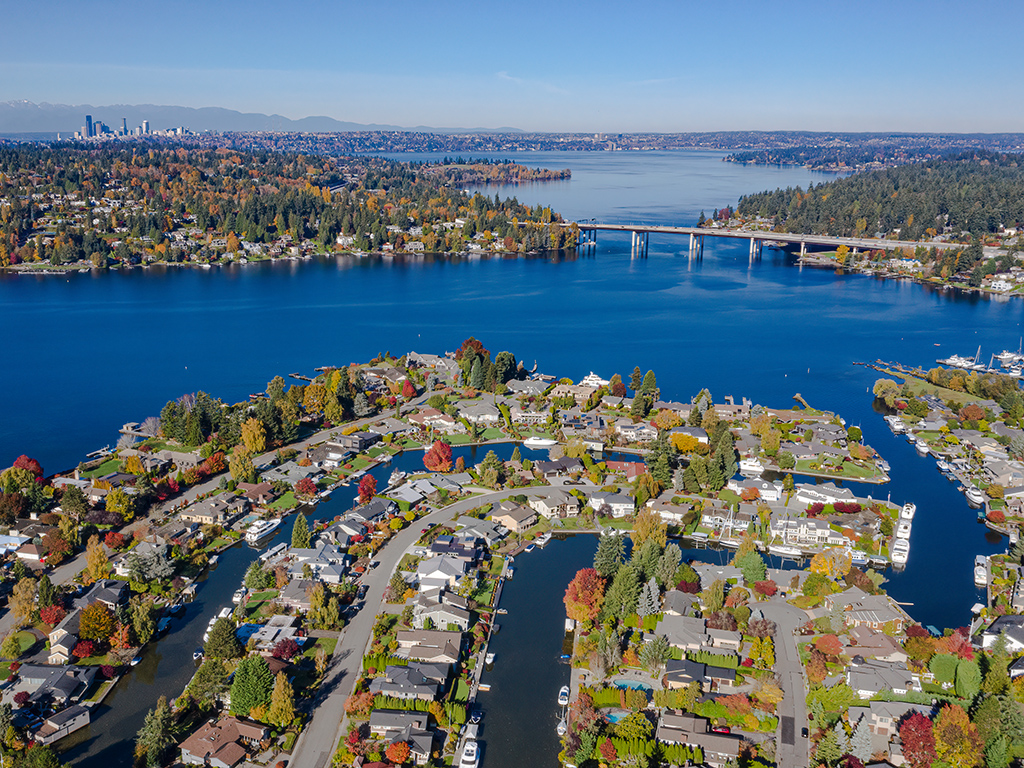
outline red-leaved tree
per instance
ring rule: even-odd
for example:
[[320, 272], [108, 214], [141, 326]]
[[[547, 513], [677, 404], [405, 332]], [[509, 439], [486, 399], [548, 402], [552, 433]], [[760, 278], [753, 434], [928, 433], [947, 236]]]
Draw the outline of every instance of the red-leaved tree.
[[452, 467], [452, 451], [449, 445], [441, 441], [435, 441], [431, 447], [424, 455], [424, 465], [428, 470], [436, 472], [449, 472]]
[[843, 645], [836, 635], [832, 634], [827, 634], [819, 637], [815, 640], [815, 645], [818, 650], [829, 656], [838, 656], [842, 651]]
[[580, 570], [569, 584], [564, 597], [564, 601], [568, 617], [581, 622], [592, 622], [597, 616], [603, 604], [605, 580], [592, 568], [585, 568]]
[[387, 747], [385, 754], [389, 761], [396, 765], [402, 765], [408, 760], [410, 753], [410, 747], [408, 743], [404, 741], [396, 741]]
[[369, 502], [375, 496], [377, 488], [377, 483], [375, 478], [371, 475], [367, 474], [360, 481], [358, 487], [358, 496], [360, 503], [364, 504]]
[[301, 496], [311, 497], [317, 494], [317, 486], [312, 479], [308, 477], [303, 477], [295, 485], [295, 493]]
[[403, 382], [402, 392], [402, 396], [406, 398], [406, 399], [410, 399], [416, 396], [416, 389], [412, 382], [408, 378]]
[[19, 468], [28, 470], [37, 477], [41, 476], [43, 473], [42, 467], [38, 461], [25, 455], [22, 455], [17, 458], [13, 464], [14, 468]]
[[93, 655], [94, 649], [94, 642], [87, 640], [79, 640], [71, 652], [77, 658], [86, 658]]
[[753, 584], [753, 588], [756, 594], [768, 597], [774, 596], [777, 592], [777, 585], [774, 581], [769, 579], [770, 580], [758, 581]]
[[291, 638], [285, 638], [277, 643], [272, 650], [272, 657], [279, 659], [292, 660], [299, 652], [299, 647], [296, 641]]
[[917, 711], [904, 720], [899, 729], [900, 737], [902, 742], [904, 758], [912, 768], [929, 768], [937, 759], [932, 721]]
[[125, 538], [120, 532], [110, 531], [104, 536], [104, 544], [109, 548], [113, 550], [119, 549], [124, 546]]
[[40, 616], [43, 622], [52, 627], [60, 623], [66, 617], [66, 611], [61, 605], [50, 605], [40, 609]]

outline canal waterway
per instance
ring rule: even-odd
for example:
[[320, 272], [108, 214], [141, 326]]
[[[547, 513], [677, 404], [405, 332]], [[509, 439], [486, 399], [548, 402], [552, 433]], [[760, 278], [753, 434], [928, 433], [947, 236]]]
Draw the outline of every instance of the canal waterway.
[[[718, 400], [728, 394], [782, 407], [798, 392], [814, 406], [839, 411], [891, 463], [891, 484], [854, 488], [858, 492], [918, 503], [909, 562], [903, 573], [889, 575], [888, 589], [920, 621], [941, 627], [964, 625], [979, 594], [972, 583], [973, 557], [1006, 546], [986, 533], [960, 494], [910, 444], [888, 432], [869, 395], [877, 373], [851, 363], [879, 358], [928, 367], [949, 354], [988, 354], [1020, 345], [1022, 303], [795, 265], [792, 256], [771, 248], [751, 263], [745, 243], [708, 239], [701, 262], [687, 259], [685, 238], [651, 236], [649, 259], [630, 260], [629, 236], [602, 235], [593, 252], [524, 258], [331, 258], [243, 265], [207, 270], [163, 268], [56, 276], [0, 275], [0, 317], [6, 329], [0, 368], [0, 394], [7, 406], [0, 422], [0, 466], [24, 452], [39, 458], [47, 472], [75, 466], [89, 450], [115, 442], [120, 424], [158, 414], [167, 399], [201, 389], [233, 402], [263, 388], [274, 375], [365, 360], [381, 352], [450, 351], [469, 335], [477, 336], [493, 351], [507, 349], [544, 372], [577, 379], [592, 370], [605, 377], [653, 368], [665, 398], [686, 399], [706, 385]], [[627, 223], [693, 224], [701, 211], [734, 204], [741, 194], [782, 186], [815, 183], [830, 177], [798, 168], [772, 168], [725, 163], [713, 152], [503, 154], [534, 165], [573, 168], [572, 180], [497, 189], [531, 205], [543, 203], [572, 218]], [[104, 713], [90, 731], [89, 744], [71, 753], [77, 764], [96, 766], [112, 763], [114, 751], [103, 740], [130, 738], [159, 694], [179, 694], [207, 618], [230, 600], [253, 553], [242, 547], [225, 553], [188, 623], [155, 646], [111, 699], [118, 714]], [[355, 490], [317, 508], [315, 515], [341, 514]]]

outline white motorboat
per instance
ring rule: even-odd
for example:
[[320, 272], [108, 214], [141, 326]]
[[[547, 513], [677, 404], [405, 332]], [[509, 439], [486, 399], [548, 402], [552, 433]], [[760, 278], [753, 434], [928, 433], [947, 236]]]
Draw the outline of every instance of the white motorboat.
[[768, 553], [784, 557], [798, 557], [802, 555], [802, 552], [799, 548], [787, 545], [777, 545], [773, 544], [768, 546]]
[[896, 537], [900, 539], [909, 539], [911, 533], [912, 525], [910, 521], [905, 520], [901, 520], [896, 531]]
[[255, 543], [265, 538], [275, 531], [280, 526], [283, 521], [279, 518], [269, 520], [261, 520], [255, 523], [247, 530], [245, 538], [248, 543]]
[[495, 654], [492, 652], [490, 652], [485, 655], [485, 665], [489, 665], [493, 664], [495, 659]]
[[208, 563], [208, 568], [215, 568], [219, 561], [219, 555], [213, 555], [210, 559]]
[[524, 447], [533, 448], [548, 448], [558, 444], [556, 440], [538, 437], [539, 436], [531, 436], [523, 441]]
[[892, 559], [895, 564], [904, 564], [907, 562], [909, 554], [909, 544], [907, 540], [903, 539], [901, 540], [897, 540], [892, 549]]
[[537, 546], [544, 547], [551, 541], [552, 537], [551, 532], [547, 532], [537, 538], [536, 542]]
[[563, 685], [560, 689], [558, 694], [557, 701], [558, 705], [563, 707], [567, 706], [569, 702], [570, 690], [569, 686]]
[[247, 593], [247, 589], [243, 587], [233, 593], [232, 601], [235, 605], [240, 604], [244, 600]]
[[983, 504], [985, 499], [984, 495], [976, 486], [968, 486], [965, 491], [965, 495], [969, 503], [979, 506]]
[[949, 472], [951, 468], [949, 464], [943, 460], [938, 460], [936, 465], [940, 472], [944, 473]]
[[556, 728], [556, 732], [559, 737], [564, 736], [567, 732], [568, 728], [567, 727], [566, 721], [563, 717], [559, 722]]
[[975, 585], [984, 586], [988, 584], [988, 561], [986, 557], [982, 555], [978, 555], [975, 559], [974, 576]]
[[851, 559], [851, 564], [858, 566], [868, 565], [869, 561], [867, 553], [861, 550], [854, 549], [850, 551]]
[[203, 658], [204, 654], [203, 649], [198, 648], [193, 651], [193, 661], [197, 661]]
[[471, 739], [466, 741], [459, 764], [460, 768], [477, 768], [479, 765], [479, 752], [478, 743]]
[[912, 520], [916, 512], [916, 504], [908, 502], [903, 506], [901, 510], [900, 517], [905, 520]]
[[536, 545], [534, 543], [530, 543], [525, 547], [524, 552], [528, 553], [533, 551], [536, 549]]
[[922, 454], [926, 454], [930, 451], [930, 447], [927, 442], [922, 439], [917, 439], [915, 442], [915, 449]]

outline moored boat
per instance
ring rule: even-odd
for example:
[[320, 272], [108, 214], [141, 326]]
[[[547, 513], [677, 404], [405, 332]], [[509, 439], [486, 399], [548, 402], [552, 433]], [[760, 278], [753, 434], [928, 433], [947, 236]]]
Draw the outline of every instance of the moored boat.
[[567, 706], [569, 702], [570, 690], [569, 686], [564, 685], [560, 688], [557, 699], [558, 706]]
[[916, 504], [909, 502], [904, 504], [901, 510], [900, 517], [905, 520], [912, 520], [916, 512]]
[[281, 525], [282, 521], [280, 518], [269, 520], [261, 520], [255, 523], [247, 530], [245, 538], [248, 543], [255, 543], [268, 536], [276, 530]]
[[552, 439], [542, 438], [535, 435], [524, 440], [523, 443], [524, 447], [533, 448], [542, 448], [551, 447], [557, 445], [557, 441]]
[[978, 555], [975, 559], [974, 576], [975, 585], [984, 586], [988, 584], [988, 561], [986, 557], [982, 555]]
[[982, 505], [984, 502], [984, 495], [976, 486], [970, 486], [965, 488], [965, 495], [969, 503], [978, 506]]

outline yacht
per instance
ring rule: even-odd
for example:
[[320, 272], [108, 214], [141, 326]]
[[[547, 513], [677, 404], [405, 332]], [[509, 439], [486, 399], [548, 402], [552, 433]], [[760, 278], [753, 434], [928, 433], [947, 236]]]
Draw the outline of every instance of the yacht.
[[552, 439], [542, 438], [535, 435], [524, 440], [523, 443], [524, 447], [533, 448], [548, 448], [557, 445], [557, 441]]
[[495, 658], [495, 654], [492, 652], [490, 652], [485, 655], [485, 665], [493, 665]]
[[247, 589], [243, 587], [233, 593], [232, 601], [235, 605], [240, 604], [244, 600], [247, 593]]
[[557, 701], [558, 705], [563, 707], [567, 706], [569, 702], [570, 690], [569, 686], [563, 685], [560, 689], [558, 694]]
[[395, 487], [399, 485], [407, 476], [407, 474], [401, 470], [395, 469], [391, 474], [389, 478], [389, 487]]
[[984, 495], [976, 486], [968, 486], [965, 491], [965, 495], [968, 501], [972, 504], [981, 506], [984, 502]]
[[552, 538], [551, 532], [547, 532], [537, 538], [536, 542], [537, 546], [544, 547], [549, 543]]
[[471, 739], [466, 741], [461, 759], [459, 763], [460, 768], [477, 768], [479, 765], [479, 750], [477, 742]]
[[759, 475], [764, 472], [764, 466], [760, 463], [756, 457], [741, 459], [739, 463], [739, 472], [744, 475], [748, 474]]
[[905, 539], [897, 539], [893, 545], [892, 552], [892, 559], [895, 564], [904, 564], [907, 562], [909, 553], [909, 541]]
[[911, 532], [912, 525], [911, 525], [910, 521], [904, 520], [900, 520], [895, 536], [901, 539], [909, 539]]
[[916, 450], [920, 453], [925, 454], [929, 453], [930, 447], [927, 442], [922, 439], [917, 439], [915, 442], [915, 446]]
[[949, 472], [951, 468], [949, 464], [943, 460], [938, 460], [936, 465], [940, 472], [945, 473]]
[[900, 515], [901, 518], [905, 520], [912, 520], [916, 512], [916, 504], [907, 502], [902, 508]]
[[974, 576], [975, 584], [979, 586], [986, 586], [988, 582], [988, 561], [986, 557], [982, 555], [978, 555], [975, 559]]
[[281, 524], [282, 520], [278, 518], [276, 519], [259, 521], [254, 524], [247, 530], [245, 538], [247, 542], [254, 543], [266, 537], [278, 528]]
[[787, 545], [768, 545], [768, 553], [786, 557], [799, 557], [803, 554], [799, 548]]
[[903, 433], [906, 429], [906, 426], [900, 417], [893, 415], [884, 416], [884, 419], [892, 431], [897, 434]]

